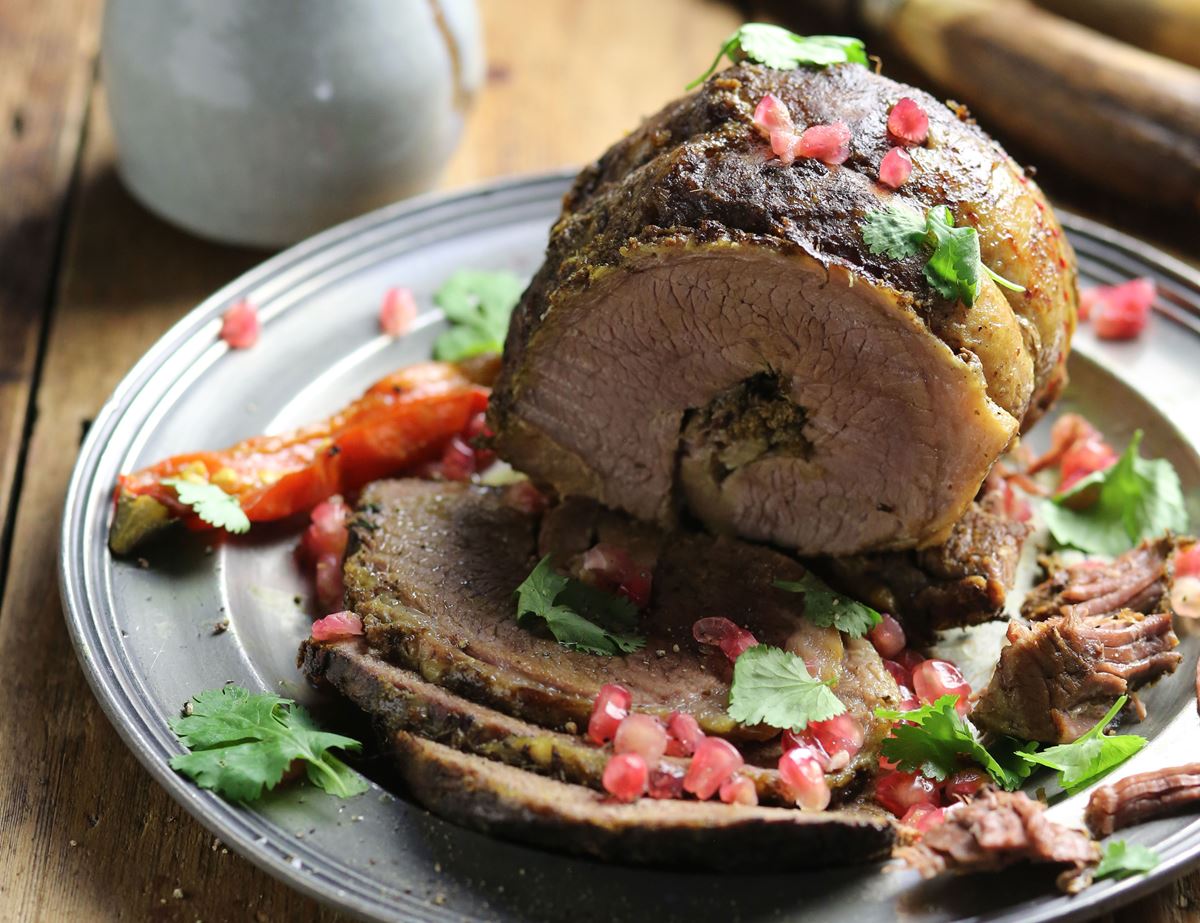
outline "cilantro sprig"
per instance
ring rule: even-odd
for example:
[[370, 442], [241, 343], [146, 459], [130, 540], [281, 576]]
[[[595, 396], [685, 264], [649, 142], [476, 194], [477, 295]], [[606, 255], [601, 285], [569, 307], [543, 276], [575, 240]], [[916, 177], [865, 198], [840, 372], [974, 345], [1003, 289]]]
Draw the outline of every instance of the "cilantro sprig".
[[645, 638], [633, 633], [637, 624], [637, 608], [629, 599], [602, 591], [554, 571], [549, 556], [543, 558], [516, 590], [518, 623], [525, 627], [540, 619], [559, 643], [572, 650], [599, 655], [617, 655], [636, 652], [645, 646]]
[[434, 301], [453, 326], [438, 336], [434, 346], [434, 356], [438, 361], [456, 362], [481, 354], [502, 351], [512, 312], [524, 288], [522, 280], [511, 272], [500, 271], [460, 270], [451, 275], [434, 295]]
[[747, 725], [765, 724], [773, 727], [800, 732], [810, 722], [823, 721], [845, 712], [847, 707], [834, 695], [827, 683], [811, 676], [802, 658], [782, 649], [760, 644], [746, 650], [735, 661], [728, 712], [733, 719]]
[[834, 627], [854, 638], [860, 638], [881, 621], [882, 617], [879, 612], [868, 606], [834, 592], [822, 581], [809, 571], [800, 581], [775, 581], [773, 585], [777, 588], [790, 592], [804, 594], [804, 616], [819, 627]]
[[1142, 459], [1138, 452], [1143, 433], [1138, 429], [1123, 454], [1111, 467], [1088, 476], [1066, 491], [1044, 501], [1041, 507], [1042, 516], [1056, 542], [1087, 552], [1117, 556], [1144, 538], [1158, 535], [1166, 531], [1187, 532], [1189, 523], [1179, 478], [1169, 461], [1162, 459]]
[[924, 252], [929, 254], [923, 274], [931, 286], [944, 298], [957, 298], [967, 305], [973, 305], [980, 292], [983, 276], [987, 275], [1004, 288], [1020, 292], [1026, 289], [996, 274], [982, 262], [978, 233], [973, 227], [956, 227], [950, 209], [943, 205], [929, 209], [924, 215], [904, 205], [892, 203], [887, 208], [869, 213], [863, 224], [863, 240], [874, 255], [884, 255], [894, 259], [904, 259]]
[[236, 497], [227, 493], [214, 484], [206, 482], [197, 482], [180, 478], [163, 478], [161, 484], [174, 489], [181, 503], [190, 507], [201, 520], [210, 525], [235, 534], [242, 534], [249, 530], [250, 522]]
[[801, 36], [775, 25], [751, 22], [743, 24], [726, 39], [712, 63], [705, 72], [687, 85], [686, 89], [693, 89], [713, 74], [723, 57], [727, 57], [732, 64], [747, 60], [775, 69], [791, 69], [802, 66], [823, 67], [840, 63], [855, 63], [866, 65], [868, 61], [864, 43], [859, 38], [831, 35]]
[[345, 798], [367, 790], [366, 781], [328, 751], [332, 748], [358, 752], [362, 745], [354, 739], [318, 730], [307, 710], [292, 701], [272, 694], [253, 694], [235, 684], [200, 693], [193, 698], [189, 715], [168, 721], [171, 728], [191, 751], [171, 758], [171, 768], [192, 779], [199, 787], [212, 790], [231, 801], [253, 801], [277, 785], [294, 761], [303, 761], [308, 780], [328, 793]]
[[1093, 874], [1095, 880], [1111, 877], [1119, 880], [1137, 874], [1144, 874], [1159, 865], [1161, 860], [1157, 852], [1143, 845], [1122, 840], [1106, 842], [1104, 853]]
[[918, 772], [940, 781], [961, 768], [964, 760], [978, 764], [985, 770], [995, 783], [1006, 790], [1014, 790], [1031, 774], [1032, 766], [1023, 761], [1036, 743], [1023, 743], [1012, 738], [1002, 738], [990, 750], [981, 743], [975, 728], [956, 711], [957, 696], [947, 695], [906, 713], [880, 707], [875, 710], [878, 717], [896, 722], [889, 737], [882, 742], [882, 754], [906, 772]]
[[1055, 746], [1035, 753], [1022, 753], [1020, 757], [1029, 763], [1045, 766], [1060, 771], [1059, 781], [1068, 794], [1075, 794], [1141, 750], [1147, 743], [1147, 739], [1139, 735], [1106, 735], [1102, 733], [1124, 706], [1129, 697], [1121, 696], [1103, 718], [1091, 729], [1072, 743]]

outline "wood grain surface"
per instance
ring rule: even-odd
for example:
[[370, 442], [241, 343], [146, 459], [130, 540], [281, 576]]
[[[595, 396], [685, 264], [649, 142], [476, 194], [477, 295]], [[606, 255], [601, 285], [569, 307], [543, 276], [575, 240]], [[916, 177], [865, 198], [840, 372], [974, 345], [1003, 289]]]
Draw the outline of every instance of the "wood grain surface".
[[[59, 610], [55, 570], [60, 508], [81, 435], [109, 392], [143, 351], [201, 297], [261, 260], [266, 254], [205, 244], [156, 220], [127, 196], [116, 177], [102, 84], [93, 76], [100, 5], [94, 0], [0, 0], [0, 523], [11, 508], [11, 546], [0, 561], [0, 920], [331, 921], [342, 918], [278, 883], [224, 847], [166, 796], [128, 753], [90, 693], [75, 660]], [[742, 15], [730, 4], [682, 0], [482, 0], [490, 62], [489, 80], [470, 118], [464, 142], [446, 164], [445, 188], [586, 161], [678, 92]], [[1200, 877], [1193, 876], [1116, 915], [1117, 920], [1162, 923], [1199, 919]]]

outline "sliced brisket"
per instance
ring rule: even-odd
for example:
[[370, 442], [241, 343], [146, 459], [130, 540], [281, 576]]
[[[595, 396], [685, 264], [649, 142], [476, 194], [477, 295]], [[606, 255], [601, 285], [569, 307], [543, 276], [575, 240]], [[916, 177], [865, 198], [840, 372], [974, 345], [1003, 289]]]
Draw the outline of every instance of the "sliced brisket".
[[1158, 818], [1200, 808], [1200, 762], [1130, 776], [1096, 788], [1090, 796], [1085, 815], [1089, 829], [1097, 836], [1108, 836], [1116, 830]]
[[1175, 670], [1182, 658], [1174, 649], [1178, 643], [1169, 614], [1122, 611], [1109, 615], [1082, 616], [1074, 612], [1026, 627], [1015, 621], [1009, 625], [1008, 640], [992, 678], [975, 706], [971, 719], [979, 726], [998, 733], [1050, 743], [1071, 742], [1095, 725], [1121, 695], [1129, 693]]
[[918, 843], [897, 849], [896, 855], [927, 878], [948, 872], [969, 872], [998, 870], [1020, 862], [1046, 863], [1070, 867], [1059, 880], [1067, 891], [1085, 881], [1081, 873], [1099, 860], [1099, 848], [1086, 833], [1051, 822], [1044, 815], [1045, 806], [1021, 792], [1003, 792], [986, 789], [970, 802], [947, 809], [944, 822], [927, 830]]
[[616, 803], [589, 788], [560, 782], [399, 731], [391, 737], [392, 750], [403, 777], [416, 799], [430, 810], [458, 824], [490, 834], [549, 848], [619, 862], [721, 869], [749, 868], [758, 871], [798, 869], [866, 862], [886, 855], [893, 838], [891, 824], [881, 815], [849, 812], [804, 812], [793, 809], [729, 805], [713, 802], [643, 799], [630, 804]]

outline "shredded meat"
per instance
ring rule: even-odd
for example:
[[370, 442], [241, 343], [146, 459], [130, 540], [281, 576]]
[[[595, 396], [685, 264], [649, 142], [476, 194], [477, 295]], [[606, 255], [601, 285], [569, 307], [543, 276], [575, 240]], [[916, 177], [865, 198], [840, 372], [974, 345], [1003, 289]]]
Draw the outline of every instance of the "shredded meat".
[[1085, 817], [1089, 829], [1097, 836], [1108, 836], [1116, 830], [1200, 806], [1200, 762], [1129, 776], [1111, 784], [1102, 785], [1093, 791], [1087, 806]]
[[1050, 578], [1032, 590], [1022, 607], [1022, 614], [1031, 620], [1038, 621], [1061, 615], [1100, 616], [1126, 609], [1149, 613], [1162, 610], [1169, 595], [1170, 577], [1170, 562], [1180, 541], [1169, 535], [1153, 541], [1147, 540], [1110, 562], [1091, 559], [1055, 571]]
[[1098, 845], [1084, 832], [1062, 826], [1046, 819], [1043, 805], [1021, 792], [1003, 792], [986, 789], [969, 802], [947, 809], [945, 821], [927, 831], [917, 843], [897, 849], [894, 854], [926, 878], [949, 872], [969, 872], [998, 870], [1023, 861], [1070, 866], [1059, 879], [1060, 888], [1071, 891], [1086, 883], [1085, 871], [1100, 859]]
[[1016, 621], [1009, 625], [1007, 646], [1003, 649], [993, 677], [979, 699], [971, 717], [977, 725], [995, 732], [1050, 743], [1072, 742], [1098, 722], [1119, 696], [1133, 691], [1176, 669], [1182, 657], [1174, 650], [1178, 643], [1169, 614], [1122, 611], [1112, 615], [1082, 616], [1075, 612], [1027, 627]]

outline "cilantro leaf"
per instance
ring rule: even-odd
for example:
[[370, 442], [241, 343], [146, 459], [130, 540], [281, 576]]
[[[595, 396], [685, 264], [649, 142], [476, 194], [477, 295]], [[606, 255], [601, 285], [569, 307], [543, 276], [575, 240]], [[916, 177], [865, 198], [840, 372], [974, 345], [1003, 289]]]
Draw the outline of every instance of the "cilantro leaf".
[[502, 351], [512, 311], [519, 299], [525, 284], [513, 273], [502, 271], [461, 270], [454, 273], [435, 293], [433, 300], [453, 326], [438, 336], [434, 346], [434, 357], [441, 361], [459, 361], [479, 354]]
[[856, 63], [864, 65], [868, 63], [864, 43], [859, 38], [830, 35], [800, 36], [776, 25], [752, 22], [744, 24], [728, 37], [706, 71], [686, 86], [691, 90], [712, 75], [724, 56], [734, 63], [747, 60], [775, 69], [791, 69], [801, 66], [823, 67], [840, 63]]
[[190, 507], [201, 520], [210, 525], [235, 534], [242, 534], [249, 530], [250, 522], [236, 497], [227, 493], [214, 484], [206, 482], [195, 482], [179, 478], [163, 478], [161, 484], [174, 489], [181, 503]]
[[[1127, 550], [1143, 538], [1160, 534], [1166, 531], [1188, 532], [1189, 522], [1179, 478], [1169, 461], [1162, 459], [1142, 459], [1138, 453], [1143, 431], [1137, 430], [1126, 450], [1113, 466], [1084, 478], [1070, 489], [1043, 502], [1040, 510], [1053, 537], [1058, 543], [1088, 552], [1115, 556]], [[1089, 505], [1076, 508], [1090, 497], [1095, 497]]]
[[746, 725], [766, 724], [770, 726], [800, 732], [811, 721], [823, 721], [845, 712], [847, 708], [834, 694], [826, 683], [810, 675], [803, 659], [782, 649], [760, 644], [745, 650], [735, 661], [728, 712], [731, 717]]
[[774, 581], [774, 586], [785, 591], [804, 594], [804, 616], [819, 627], [834, 627], [854, 638], [860, 638], [881, 621], [882, 617], [879, 612], [868, 606], [834, 592], [822, 581], [809, 571], [800, 581]]
[[1023, 287], [1003, 278], [982, 263], [978, 233], [973, 227], [956, 227], [950, 210], [944, 205], [929, 209], [924, 216], [908, 207], [893, 202], [885, 209], [868, 213], [862, 227], [863, 240], [871, 253], [895, 259], [905, 259], [923, 252], [929, 253], [923, 273], [932, 288], [945, 298], [958, 300], [972, 306], [980, 293], [982, 275], [986, 274], [1000, 285], [1014, 291], [1024, 291]]
[[330, 747], [357, 752], [362, 745], [354, 739], [318, 730], [307, 711], [290, 700], [270, 694], [253, 694], [236, 685], [200, 693], [192, 699], [189, 715], [169, 720], [169, 725], [191, 752], [174, 756], [169, 764], [202, 788], [210, 789], [232, 801], [252, 801], [279, 783], [294, 760], [305, 762], [308, 780], [330, 794], [345, 798], [368, 790], [365, 780], [329, 752]]
[[1051, 747], [1036, 753], [1022, 753], [1021, 758], [1030, 763], [1046, 766], [1060, 771], [1060, 783], [1068, 794], [1073, 795], [1137, 753], [1146, 745], [1147, 739], [1138, 735], [1104, 735], [1103, 731], [1127, 702], [1128, 696], [1121, 696], [1103, 718], [1091, 729], [1072, 743]]
[[1110, 877], [1121, 879], [1137, 874], [1148, 872], [1157, 866], [1161, 860], [1159, 856], [1154, 850], [1142, 845], [1120, 840], [1106, 842], [1104, 853], [1093, 874], [1095, 880]]
[[957, 696], [947, 695], [907, 713], [877, 707], [876, 716], [896, 722], [889, 737], [882, 742], [882, 754], [906, 772], [918, 772], [940, 781], [961, 768], [964, 758], [981, 766], [996, 784], [1007, 790], [1015, 790], [1033, 769], [1020, 758], [1036, 743], [1023, 744], [1011, 738], [1002, 738], [993, 754], [981, 743], [974, 728], [956, 710]]
[[516, 590], [518, 623], [525, 627], [540, 618], [557, 641], [572, 650], [599, 655], [616, 655], [636, 652], [644, 647], [646, 639], [631, 633], [637, 624], [637, 609], [630, 601], [615, 594], [610, 594], [559, 574], [551, 568], [550, 557], [545, 556]]

